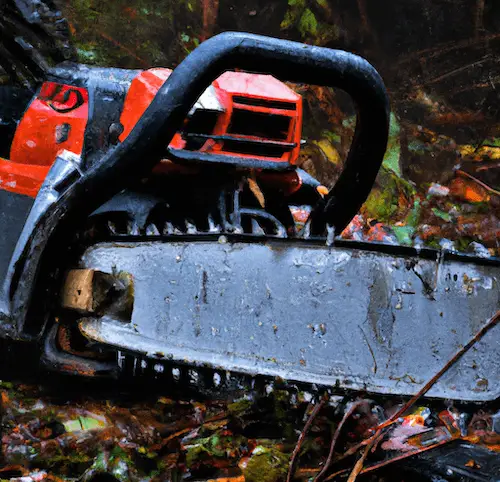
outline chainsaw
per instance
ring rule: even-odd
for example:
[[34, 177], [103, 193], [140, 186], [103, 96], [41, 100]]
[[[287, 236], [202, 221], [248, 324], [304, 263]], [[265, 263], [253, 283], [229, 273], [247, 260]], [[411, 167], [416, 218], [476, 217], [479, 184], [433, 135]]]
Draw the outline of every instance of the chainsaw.
[[[296, 385], [387, 395], [410, 395], [423, 385], [499, 306], [500, 260], [474, 257], [460, 253], [340, 240], [336, 237], [352, 220], [369, 194], [383, 159], [388, 137], [389, 102], [381, 77], [367, 61], [351, 53], [243, 33], [222, 33], [202, 43], [173, 70], [160, 68], [143, 71], [99, 68], [65, 62], [48, 70], [34, 92], [2, 86], [6, 118], [0, 163], [0, 281], [0, 336], [41, 347], [41, 363], [50, 370], [90, 377], [144, 377], [209, 389], [257, 379], [285, 380]], [[296, 166], [302, 140], [302, 99], [285, 81], [340, 88], [352, 97], [357, 109], [357, 124], [352, 145], [337, 183], [329, 189]], [[500, 330], [494, 329], [430, 390], [430, 397], [486, 403], [498, 399], [500, 371], [497, 360]], [[300, 224], [297, 214], [306, 212], [306, 219]]]

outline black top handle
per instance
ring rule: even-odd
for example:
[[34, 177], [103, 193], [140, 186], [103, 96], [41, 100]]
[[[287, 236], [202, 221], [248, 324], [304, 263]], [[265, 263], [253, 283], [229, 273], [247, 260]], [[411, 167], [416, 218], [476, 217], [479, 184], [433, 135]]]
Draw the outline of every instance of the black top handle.
[[[51, 180], [47, 179], [38, 196], [11, 262], [13, 269], [8, 288], [11, 319], [15, 319], [18, 335], [23, 326], [43, 259], [54, 252], [54, 246], [64, 246], [70, 238], [72, 231], [85, 222], [85, 218], [99, 206], [143, 175], [147, 175], [164, 154], [167, 146], [181, 126], [192, 106], [210, 83], [225, 71], [237, 68], [253, 72], [269, 73], [282, 80], [340, 88], [351, 96], [357, 108], [357, 121], [354, 139], [341, 176], [325, 198], [326, 202], [321, 211], [325, 221], [339, 232], [350, 222], [368, 196], [383, 159], [387, 142], [389, 118], [389, 104], [384, 84], [376, 70], [361, 57], [342, 51], [310, 46], [299, 43], [243, 33], [227, 32], [211, 38], [194, 50], [174, 71], [160, 89], [148, 108], [124, 142], [112, 148], [89, 166], [79, 166], [70, 176], [65, 168], [54, 166]], [[66, 176], [65, 180], [57, 179], [59, 175]]]
[[356, 55], [343, 51], [311, 46], [295, 42], [237, 32], [226, 32], [213, 37], [200, 45], [180, 64], [161, 88], [143, 116], [123, 143], [107, 155], [89, 172], [87, 186], [94, 191], [102, 185], [115, 184], [139, 171], [145, 172], [153, 167], [203, 90], [224, 71], [236, 68], [252, 72], [269, 73], [281, 80], [340, 88], [350, 95], [357, 109], [357, 124], [351, 148], [340, 177], [327, 196], [324, 208], [324, 221], [334, 227], [337, 234], [342, 231], [359, 210], [372, 188], [386, 149], [389, 124], [389, 104], [385, 86], [378, 72], [364, 59]]

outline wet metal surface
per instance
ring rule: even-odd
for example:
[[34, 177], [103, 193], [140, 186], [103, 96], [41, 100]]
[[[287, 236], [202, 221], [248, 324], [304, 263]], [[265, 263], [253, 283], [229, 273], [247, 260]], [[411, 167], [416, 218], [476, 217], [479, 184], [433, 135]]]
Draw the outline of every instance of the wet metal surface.
[[[104, 243], [88, 249], [81, 266], [106, 272], [123, 271], [133, 274], [135, 293], [132, 321], [128, 323], [105, 318], [82, 321], [80, 326], [87, 336], [121, 348], [155, 357], [255, 374], [280, 376], [286, 379], [389, 394], [413, 394], [462, 346], [499, 307], [500, 268], [493, 266], [481, 266], [459, 261], [440, 262], [338, 247], [294, 246], [281, 242], [264, 244], [188, 242], [187, 243]], [[478, 401], [495, 400], [499, 395], [500, 369], [497, 362], [500, 340], [500, 329], [496, 327], [452, 368], [429, 392], [429, 396]]]

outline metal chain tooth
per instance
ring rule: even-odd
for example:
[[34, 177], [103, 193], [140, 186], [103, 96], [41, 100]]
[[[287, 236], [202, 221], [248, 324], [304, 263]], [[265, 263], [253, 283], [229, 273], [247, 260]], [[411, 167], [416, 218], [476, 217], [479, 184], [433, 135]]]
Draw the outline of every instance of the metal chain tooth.
[[164, 365], [160, 363], [154, 363], [153, 368], [154, 372], [154, 376], [155, 378], [159, 378], [164, 373], [165, 369]]
[[130, 229], [129, 234], [135, 236], [140, 236], [140, 228], [136, 221], [132, 221], [129, 228]]
[[160, 234], [160, 233], [156, 225], [154, 224], [149, 224], [146, 228], [146, 235], [151, 236], [159, 236]]
[[[241, 190], [236, 190], [232, 193], [221, 191], [217, 205], [216, 212], [208, 212], [205, 225], [201, 227], [188, 218], [181, 220], [179, 224], [169, 219], [160, 225], [154, 221], [150, 221], [142, 230], [135, 219], [130, 219], [123, 225], [111, 220], [106, 221], [109, 235], [116, 236], [126, 235], [140, 237], [143, 232], [147, 236], [176, 235], [196, 235], [203, 233], [243, 234], [245, 233], [259, 236], [288, 237], [286, 227], [276, 218], [264, 209], [256, 208], [249, 208], [242, 206], [240, 200]], [[307, 238], [309, 225], [307, 225], [298, 236]], [[242, 218], [249, 219], [250, 223], [243, 223], [248, 229], [244, 228], [242, 224]], [[267, 221], [263, 224], [259, 222], [260, 218]], [[228, 206], [228, 198], [231, 198], [230, 206]], [[269, 222], [270, 226], [266, 227]]]
[[169, 221], [168, 220], [165, 224], [163, 231], [163, 235], [171, 235], [174, 233], [174, 229], [173, 224]]
[[109, 234], [113, 235], [117, 235], [118, 233], [117, 227], [116, 226], [113, 222], [108, 220], [107, 225], [109, 232]]
[[222, 378], [219, 372], [217, 371], [215, 371], [213, 375], [213, 384], [216, 388], [221, 386], [222, 382]]
[[150, 367], [150, 363], [146, 360], [145, 359], [141, 359], [140, 364], [140, 372], [142, 377], [145, 378], [149, 378]]
[[234, 190], [232, 198], [233, 200], [233, 208], [230, 217], [232, 224], [233, 224], [235, 233], [239, 234], [243, 233], [243, 229], [241, 225], [240, 202], [240, 194], [242, 190], [242, 183], [240, 183], [238, 189]]
[[257, 235], [265, 235], [265, 231], [264, 230], [258, 222], [254, 219], [252, 219], [251, 222], [252, 226], [251, 231], [252, 229], [252, 234]]
[[138, 358], [136, 357], [134, 357], [133, 360], [133, 366], [132, 373], [133, 371], [133, 376], [137, 376], [138, 374], [138, 367], [140, 366], [140, 362]]
[[304, 239], [309, 239], [311, 235], [311, 221], [312, 220], [308, 219], [305, 224], [303, 228], [299, 234], [299, 236], [303, 238]]
[[186, 220], [185, 225], [187, 234], [199, 234], [195, 225], [191, 223]]
[[212, 215], [209, 214], [208, 217], [208, 228], [209, 226], [208, 232], [211, 233], [219, 233], [221, 230], [220, 226], [217, 224], [215, 222], [212, 216]]
[[172, 370], [172, 374], [174, 382], [179, 382], [181, 378], [181, 372], [179, 368], [177, 367], [175, 367], [170, 370]]
[[117, 351], [117, 362], [119, 370], [123, 371], [125, 366], [126, 355], [121, 351]]
[[199, 373], [194, 369], [189, 369], [188, 372], [189, 383], [193, 385], [198, 385], [200, 380]]

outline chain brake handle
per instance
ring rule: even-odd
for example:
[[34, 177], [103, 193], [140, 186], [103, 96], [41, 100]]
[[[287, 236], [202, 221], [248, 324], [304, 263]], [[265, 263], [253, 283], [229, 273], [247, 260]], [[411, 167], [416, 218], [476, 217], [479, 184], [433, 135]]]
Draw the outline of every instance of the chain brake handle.
[[[185, 58], [161, 87], [141, 118], [124, 141], [110, 149], [99, 159], [89, 165], [82, 164], [79, 170], [80, 176], [59, 189], [56, 199], [44, 204], [41, 199], [39, 204], [45, 207], [33, 217], [35, 221], [23, 231], [18, 259], [10, 260], [16, 271], [10, 283], [10, 316], [15, 319], [18, 334], [26, 318], [42, 261], [54, 251], [54, 246], [65, 246], [69, 241], [73, 233], [95, 209], [142, 176], [146, 176], [163, 156], [165, 148], [182, 125], [191, 107], [210, 84], [224, 72], [234, 69], [271, 74], [281, 80], [339, 88], [351, 95], [357, 110], [357, 123], [352, 144], [339, 179], [326, 195], [319, 214], [324, 222], [334, 227], [336, 232], [343, 230], [358, 211], [370, 192], [383, 159], [387, 143], [389, 120], [389, 104], [384, 84], [376, 70], [365, 59], [350, 53], [262, 36], [227, 31], [204, 42]], [[47, 191], [52, 187], [45, 181]], [[38, 196], [43, 195], [43, 187]]]

